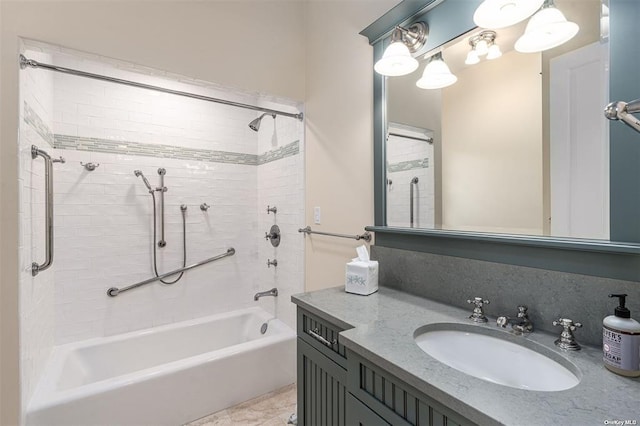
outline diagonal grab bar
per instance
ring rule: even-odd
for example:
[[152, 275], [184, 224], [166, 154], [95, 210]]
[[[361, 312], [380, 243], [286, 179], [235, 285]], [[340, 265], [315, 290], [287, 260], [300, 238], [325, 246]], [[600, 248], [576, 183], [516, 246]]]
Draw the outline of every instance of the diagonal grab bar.
[[51, 158], [48, 153], [39, 149], [36, 145], [31, 145], [31, 154], [33, 160], [40, 156], [44, 159], [45, 163], [45, 215], [46, 223], [45, 259], [44, 263], [40, 264], [32, 261], [31, 272], [34, 277], [40, 272], [49, 268], [53, 264], [54, 248], [54, 223], [53, 190], [53, 162], [65, 163], [65, 160], [61, 157], [58, 159]]
[[229, 248], [226, 253], [209, 258], [191, 265], [180, 268], [155, 277], [150, 278], [132, 285], [126, 287], [120, 288], [112, 287], [107, 290], [107, 296], [114, 297], [121, 293], [168, 277], [175, 274], [192, 269], [194, 268], [235, 254], [235, 248]]

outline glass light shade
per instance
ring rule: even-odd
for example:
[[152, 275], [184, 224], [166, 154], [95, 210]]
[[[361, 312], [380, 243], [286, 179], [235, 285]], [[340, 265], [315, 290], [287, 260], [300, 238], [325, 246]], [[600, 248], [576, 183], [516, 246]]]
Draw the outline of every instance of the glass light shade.
[[477, 55], [480, 56], [486, 55], [488, 53], [488, 49], [489, 47], [487, 41], [483, 39], [481, 39], [476, 43], [475, 48]]
[[524, 53], [530, 53], [544, 51], [558, 46], [566, 42], [575, 36], [579, 30], [579, 26], [572, 22], [568, 22], [562, 12], [554, 7], [549, 7], [540, 10], [531, 18], [526, 27], [525, 32], [516, 42], [514, 47], [516, 51]]
[[497, 29], [510, 26], [522, 21], [536, 12], [542, 5], [545, 0], [485, 0], [476, 10], [473, 17], [475, 24], [482, 28]]
[[494, 43], [489, 47], [488, 52], [486, 58], [489, 60], [496, 59], [502, 56], [502, 54], [501, 50], [498, 45]]
[[403, 42], [398, 41], [390, 44], [385, 51], [382, 58], [374, 65], [375, 71], [382, 75], [389, 76], [400, 76], [409, 74], [417, 69], [419, 65], [418, 61], [412, 57], [408, 48]]
[[428, 63], [421, 78], [416, 82], [416, 86], [422, 89], [437, 89], [446, 87], [452, 85], [457, 81], [457, 77], [452, 74], [445, 62], [440, 59], [436, 59]]
[[473, 65], [476, 64], [480, 62], [479, 56], [478, 55], [474, 49], [473, 49], [468, 52], [468, 53], [465, 60], [465, 64], [469, 65]]

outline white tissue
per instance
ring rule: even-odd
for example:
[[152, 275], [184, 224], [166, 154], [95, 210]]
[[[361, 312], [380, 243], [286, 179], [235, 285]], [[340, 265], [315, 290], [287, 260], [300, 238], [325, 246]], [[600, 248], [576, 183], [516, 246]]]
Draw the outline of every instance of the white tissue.
[[346, 265], [345, 291], [362, 295], [368, 295], [378, 290], [378, 262], [370, 260], [369, 254], [365, 244], [356, 249], [358, 256]]
[[356, 248], [356, 249], [358, 256], [358, 260], [365, 262], [369, 262], [370, 261], [370, 257], [366, 246], [362, 245]]

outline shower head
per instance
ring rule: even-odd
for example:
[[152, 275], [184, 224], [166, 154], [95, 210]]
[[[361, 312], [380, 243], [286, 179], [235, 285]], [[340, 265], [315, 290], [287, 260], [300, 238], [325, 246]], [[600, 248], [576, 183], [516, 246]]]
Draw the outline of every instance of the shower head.
[[134, 173], [136, 177], [142, 177], [142, 179], [145, 185], [151, 194], [153, 191], [153, 190], [150, 184], [144, 175], [141, 170], [135, 170]]
[[262, 118], [266, 115], [271, 115], [275, 120], [276, 114], [263, 113], [263, 114], [249, 123], [249, 126], [252, 130], [257, 132], [259, 130]]

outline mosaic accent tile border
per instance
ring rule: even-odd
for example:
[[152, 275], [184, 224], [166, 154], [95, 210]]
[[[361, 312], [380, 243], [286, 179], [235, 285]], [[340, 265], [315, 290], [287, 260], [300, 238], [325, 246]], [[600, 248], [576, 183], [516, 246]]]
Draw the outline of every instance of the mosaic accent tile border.
[[57, 149], [70, 149], [74, 150], [120, 154], [139, 156], [143, 156], [213, 162], [250, 165], [258, 165], [257, 155], [222, 151], [187, 148], [168, 145], [162, 145], [148, 144], [129, 141], [120, 141], [98, 138], [93, 138], [56, 134], [54, 134], [54, 147]]
[[54, 136], [50, 129], [38, 114], [31, 107], [25, 100], [24, 105], [24, 121], [34, 129], [49, 145], [54, 146]]
[[387, 169], [388, 172], [397, 172], [410, 170], [414, 169], [429, 168], [429, 158], [424, 158], [422, 159], [412, 160], [396, 163], [388, 164]]
[[53, 134], [49, 128], [35, 111], [25, 101], [24, 106], [24, 121], [28, 124], [54, 148], [119, 154], [200, 161], [246, 165], [261, 165], [284, 158], [299, 154], [299, 140], [259, 155], [224, 151], [189, 148], [170, 145], [150, 144], [128, 141], [121, 141], [99, 138], [95, 138], [58, 134]]
[[299, 144], [299, 140], [297, 140], [284, 146], [267, 152], [258, 156], [257, 164], [260, 165], [264, 164], [284, 158], [296, 155], [300, 153]]

